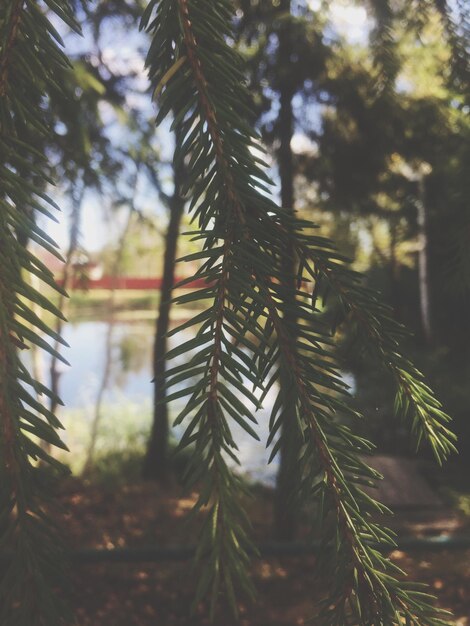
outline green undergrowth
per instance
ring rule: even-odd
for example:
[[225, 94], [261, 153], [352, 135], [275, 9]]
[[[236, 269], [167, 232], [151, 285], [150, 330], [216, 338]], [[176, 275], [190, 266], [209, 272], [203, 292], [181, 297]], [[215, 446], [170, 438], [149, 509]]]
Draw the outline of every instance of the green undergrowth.
[[[142, 465], [150, 430], [152, 413], [150, 401], [140, 404], [123, 401], [122, 403], [104, 405], [98, 427], [93, 457], [87, 473], [87, 479], [102, 484], [118, 484], [138, 481], [141, 477]], [[66, 431], [65, 440], [70, 452], [59, 451], [56, 456], [69, 467], [73, 475], [78, 476], [82, 475], [90, 448], [94, 407], [79, 409], [64, 409], [60, 415]], [[170, 454], [170, 468], [181, 481], [187, 463], [188, 451], [176, 453], [177, 441], [172, 437], [169, 442]]]

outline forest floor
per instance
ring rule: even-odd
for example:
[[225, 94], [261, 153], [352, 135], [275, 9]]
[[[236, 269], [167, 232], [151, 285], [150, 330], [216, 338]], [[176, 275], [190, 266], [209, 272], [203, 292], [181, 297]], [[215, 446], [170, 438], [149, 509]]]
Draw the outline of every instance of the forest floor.
[[[113, 548], [155, 546], [182, 546], [195, 543], [197, 528], [184, 522], [196, 495], [184, 493], [179, 486], [165, 492], [150, 483], [107, 486], [86, 483], [77, 479], [69, 479], [62, 485], [60, 498], [63, 505], [60, 522], [69, 546], [74, 549], [91, 548]], [[189, 616], [196, 577], [188, 561], [177, 562], [139, 563], [72, 564], [71, 604], [79, 626], [201, 626], [210, 623], [204, 605], [198, 606], [194, 616]], [[260, 559], [253, 562], [252, 577], [258, 591], [258, 597], [254, 603], [240, 602], [240, 620], [236, 623], [223, 608], [213, 623], [217, 626], [291, 626], [307, 624], [318, 599], [321, 582], [314, 575], [314, 556]], [[453, 612], [456, 626], [470, 626], [470, 551], [423, 551], [410, 554], [395, 550], [391, 557], [413, 580], [428, 583], [440, 606]], [[256, 489], [249, 506], [256, 541], [272, 541], [272, 494], [266, 489]]]

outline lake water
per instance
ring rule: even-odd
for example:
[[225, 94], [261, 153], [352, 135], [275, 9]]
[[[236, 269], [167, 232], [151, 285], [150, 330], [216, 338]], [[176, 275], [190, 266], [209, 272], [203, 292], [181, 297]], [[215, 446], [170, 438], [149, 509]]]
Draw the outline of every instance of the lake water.
[[[61, 397], [67, 407], [74, 409], [93, 405], [102, 381], [106, 360], [106, 348], [109, 324], [102, 321], [86, 321], [67, 324], [64, 330], [64, 338], [70, 347], [63, 350], [63, 354], [70, 363], [70, 367], [60, 364], [61, 377], [60, 386]], [[110, 376], [104, 398], [104, 404], [121, 403], [124, 396], [131, 403], [141, 403], [150, 398], [152, 393], [151, 372], [152, 347], [154, 327], [153, 323], [116, 322], [112, 328], [112, 352]]]
[[[107, 448], [120, 447], [129, 429], [137, 433], [149, 431], [151, 420], [151, 402], [153, 391], [151, 363], [152, 359], [154, 322], [126, 322], [120, 321], [113, 324], [111, 346], [111, 368], [103, 400], [101, 436], [107, 438], [106, 442], [102, 441], [102, 446]], [[64, 436], [73, 454], [75, 446], [86, 447], [86, 442], [77, 445], [76, 439], [86, 440], [87, 423], [91, 425], [96, 400], [103, 378], [106, 361], [106, 349], [109, 338], [110, 325], [103, 321], [83, 321], [67, 324], [64, 330], [64, 338], [70, 347], [63, 350], [64, 357], [70, 362], [70, 367], [60, 365], [60, 394], [65, 406], [61, 411], [68, 433]], [[259, 427], [256, 429], [261, 441], [256, 441], [237, 425], [233, 424], [233, 436], [239, 448], [238, 457], [241, 464], [240, 471], [252, 480], [269, 484], [273, 484], [277, 468], [277, 459], [268, 465], [269, 452], [266, 448], [270, 410], [275, 394], [275, 389], [266, 400], [266, 407], [256, 412]], [[184, 405], [184, 399], [170, 404], [170, 414], [173, 421]], [[172, 430], [177, 440], [184, 432], [184, 424]], [[182, 343], [181, 335], [170, 338], [170, 347]]]
[[[130, 439], [139, 439], [143, 446], [151, 425], [151, 404], [153, 391], [151, 363], [152, 359], [154, 322], [117, 321], [113, 324], [111, 332], [111, 365], [103, 400], [102, 417], [100, 421], [98, 449], [124, 449]], [[64, 330], [64, 337], [70, 347], [62, 352], [72, 366], [61, 366], [60, 393], [66, 408], [60, 411], [67, 428], [65, 439], [74, 454], [80, 448], [86, 451], [97, 395], [102, 384], [106, 361], [106, 348], [109, 342], [110, 325], [104, 321], [82, 321], [78, 323], [69, 323]], [[266, 399], [265, 406], [257, 412], [259, 443], [236, 424], [232, 426], [233, 435], [239, 449], [238, 455], [241, 465], [240, 471], [252, 480], [273, 485], [278, 465], [277, 458], [267, 465], [270, 451], [266, 449], [270, 411], [277, 391], [274, 387]], [[184, 398], [170, 405], [170, 413], [173, 420], [184, 405]], [[170, 338], [170, 347], [181, 343], [183, 337], [179, 334]], [[184, 430], [184, 424], [173, 430], [175, 438], [180, 438]]]

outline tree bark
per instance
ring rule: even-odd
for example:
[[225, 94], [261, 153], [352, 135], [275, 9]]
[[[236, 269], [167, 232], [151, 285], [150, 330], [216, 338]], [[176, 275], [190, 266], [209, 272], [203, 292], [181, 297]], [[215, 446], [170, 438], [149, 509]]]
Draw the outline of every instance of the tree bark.
[[179, 231], [184, 208], [184, 201], [181, 195], [181, 190], [184, 174], [184, 165], [174, 162], [173, 166], [174, 180], [174, 192], [169, 204], [170, 214], [166, 240], [163, 274], [158, 315], [157, 319], [153, 355], [154, 390], [153, 419], [151, 431], [142, 471], [144, 479], [164, 483], [168, 482], [169, 476], [168, 450], [169, 426], [168, 406], [165, 401], [166, 395], [165, 385], [166, 371], [167, 334], [169, 329], [172, 291], [174, 286], [176, 253]]
[[418, 180], [418, 193], [417, 214], [419, 245], [418, 260], [419, 282], [419, 291], [422, 332], [425, 343], [429, 345], [432, 341], [433, 333], [431, 318], [430, 288], [429, 279], [428, 244], [428, 235], [425, 178], [421, 175]]
[[400, 263], [397, 255], [398, 241], [398, 224], [392, 219], [390, 226], [390, 280], [391, 302], [395, 316], [396, 321], [402, 321], [403, 317], [401, 295], [400, 272]]
[[[108, 308], [109, 314], [105, 345], [105, 364], [96, 400], [90, 434], [90, 438], [85, 460], [82, 471], [82, 475], [87, 476], [93, 468], [97, 438], [102, 417], [102, 408], [105, 391], [108, 387], [112, 371], [112, 358], [114, 331], [116, 320], [116, 285], [122, 271], [122, 263], [125, 244], [132, 222], [132, 218], [134, 214], [135, 208], [133, 204], [131, 204], [125, 226], [120, 236], [111, 274], [112, 276], [112, 284], [111, 291], [108, 302]], [[135, 186], [137, 186], [138, 169], [137, 171]]]
[[[65, 259], [65, 263], [62, 274], [62, 287], [66, 292], [69, 288], [73, 275], [73, 258], [78, 247], [78, 243], [82, 201], [85, 191], [85, 186], [83, 182], [75, 182], [71, 195], [72, 203], [72, 209], [69, 236], [69, 245]], [[51, 413], [55, 414], [58, 404], [57, 400], [59, 396], [60, 373], [57, 357], [52, 356], [49, 369], [50, 383], [50, 388], [53, 394], [54, 394], [50, 401], [50, 409]], [[57, 306], [66, 318], [69, 301], [68, 297], [61, 293]], [[55, 332], [61, 336], [64, 322], [60, 317], [56, 319]], [[61, 350], [61, 344], [55, 341], [54, 348], [57, 352]]]

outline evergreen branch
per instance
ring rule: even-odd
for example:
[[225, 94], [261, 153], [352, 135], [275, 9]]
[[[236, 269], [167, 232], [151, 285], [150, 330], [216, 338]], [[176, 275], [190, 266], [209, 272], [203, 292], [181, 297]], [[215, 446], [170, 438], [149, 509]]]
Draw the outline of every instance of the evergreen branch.
[[[200, 118], [206, 121], [214, 155], [214, 163], [224, 181], [227, 226], [224, 234], [221, 267], [215, 291], [213, 326], [213, 348], [209, 360], [207, 400], [207, 418], [211, 435], [211, 449], [208, 456], [212, 458], [212, 502], [207, 518], [206, 527], [211, 529], [211, 543], [209, 547], [211, 569], [207, 570], [208, 576], [202, 577], [195, 602], [205, 593], [209, 584], [211, 589], [211, 615], [215, 611], [220, 581], [223, 585], [234, 611], [236, 607], [233, 585], [234, 579], [242, 584], [247, 592], [252, 596], [252, 588], [248, 581], [245, 568], [248, 562], [248, 551], [253, 546], [246, 541], [245, 520], [235, 513], [234, 503], [239, 499], [240, 488], [236, 480], [228, 478], [230, 473], [220, 451], [224, 446], [235, 447], [229, 429], [224, 440], [220, 440], [220, 428], [218, 421], [224, 421], [220, 382], [224, 371], [222, 364], [225, 314], [225, 302], [229, 299], [228, 278], [232, 268], [232, 250], [235, 232], [234, 219], [244, 220], [243, 213], [226, 156], [215, 111], [208, 96], [203, 67], [197, 51], [197, 40], [192, 28], [187, 0], [179, 0], [178, 4], [183, 31], [183, 39], [189, 64], [191, 68], [200, 105]], [[206, 503], [207, 494], [199, 499], [197, 507]], [[203, 531], [202, 539], [208, 534]]]
[[18, 34], [24, 2], [24, 0], [17, 0], [13, 4], [12, 2], [10, 14], [6, 22], [7, 26], [6, 31], [7, 31], [6, 42], [2, 47], [0, 61], [0, 98], [5, 96], [7, 85], [10, 56]]
[[[209, 301], [210, 307], [181, 328], [197, 327], [196, 335], [169, 352], [168, 359], [185, 358], [168, 371], [167, 386], [187, 384], [185, 388], [167, 397], [167, 402], [188, 395], [189, 400], [175, 423], [189, 419], [180, 447], [195, 444], [189, 471], [192, 482], [203, 481], [196, 509], [209, 504], [209, 514], [197, 553], [198, 563], [206, 557], [206, 568], [199, 587], [197, 601], [211, 589], [213, 608], [217, 599], [221, 577], [234, 607], [233, 580], [248, 588], [246, 524], [237, 502], [241, 484], [228, 469], [224, 456], [238, 460], [227, 417], [239, 424], [251, 435], [256, 436], [249, 422], [257, 423], [248, 405], [259, 405], [246, 381], [265, 394], [276, 382], [280, 368], [291, 375], [292, 405], [286, 408], [282, 396], [275, 401], [270, 424], [270, 440], [283, 424], [291, 430], [297, 428], [299, 436], [292, 438], [292, 460], [302, 457], [303, 493], [324, 504], [325, 548], [333, 548], [337, 557], [328, 559], [331, 589], [322, 612], [322, 624], [329, 626], [360, 622], [373, 626], [387, 624], [398, 626], [404, 619], [414, 626], [437, 626], [445, 623], [424, 596], [396, 578], [397, 569], [366, 544], [372, 540], [388, 546], [394, 545], [387, 531], [371, 521], [371, 516], [385, 509], [362, 491], [359, 485], [370, 484], [378, 475], [357, 457], [372, 447], [336, 419], [340, 415], [355, 416], [346, 403], [347, 395], [330, 348], [330, 329], [320, 322], [301, 280], [304, 269], [312, 271], [311, 258], [334, 259], [332, 244], [320, 238], [310, 238], [305, 234], [312, 226], [292, 218], [267, 197], [271, 182], [250, 150], [259, 149], [258, 138], [247, 121], [249, 108], [239, 59], [228, 46], [232, 8], [229, 0], [151, 0], [142, 21], [153, 36], [147, 62], [152, 82], [156, 87], [182, 57], [189, 59], [165, 82], [157, 122], [173, 109], [181, 138], [175, 153], [187, 163], [190, 209], [200, 225], [193, 237], [202, 243], [202, 250], [182, 260], [203, 261], [197, 275], [206, 277], [208, 287], [196, 293], [178, 297], [175, 302]], [[287, 236], [293, 242], [301, 269], [295, 297], [286, 304], [285, 289], [296, 277], [290, 276], [283, 260]], [[328, 527], [329, 512], [333, 512], [333, 528]], [[296, 320], [295, 329], [288, 320]]]
[[[223, 381], [239, 384], [239, 372], [228, 363], [226, 334], [237, 333], [237, 320], [229, 322], [227, 318], [237, 308], [228, 283], [229, 276], [235, 269], [235, 260], [232, 251], [237, 233], [237, 222], [244, 219], [214, 107], [207, 93], [207, 83], [188, 9], [185, 0], [178, 3], [181, 49], [177, 51], [177, 57], [163, 73], [161, 78], [156, 74], [157, 90], [160, 85], [167, 86], [161, 97], [164, 108], [166, 90], [180, 77], [174, 68], [178, 68], [181, 72], [189, 66], [192, 81], [185, 80], [184, 87], [190, 86], [191, 92], [184, 98], [195, 109], [188, 119], [178, 120], [183, 138], [207, 122], [208, 142], [200, 149], [191, 149], [191, 163], [197, 169], [200, 161], [212, 166], [214, 176], [220, 177], [223, 181], [222, 189], [216, 194], [215, 200], [225, 207], [224, 217], [216, 234], [207, 237], [201, 258], [208, 257], [205, 265], [209, 287], [202, 296], [214, 299], [203, 327], [192, 346], [201, 350], [208, 362], [207, 367], [201, 368], [199, 358], [169, 371], [169, 385], [189, 379], [197, 373], [200, 377], [199, 384], [191, 386], [188, 390], [191, 394], [190, 405], [200, 407], [181, 440], [181, 447], [189, 444], [195, 437], [193, 430], [198, 434], [191, 471], [193, 480], [201, 476], [201, 468], [207, 469], [196, 510], [209, 504], [209, 509], [202, 532], [196, 563], [206, 562], [206, 574], [201, 577], [195, 602], [210, 590], [212, 597], [212, 612], [215, 608], [220, 584], [223, 585], [234, 610], [236, 610], [233, 587], [235, 581], [251, 594], [252, 590], [246, 574], [248, 551], [253, 549], [245, 531], [246, 521], [240, 505], [236, 503], [244, 491], [240, 482], [229, 470], [222, 452], [237, 460], [232, 449], [236, 449], [224, 414], [236, 415], [240, 410], [235, 397]], [[242, 408], [242, 415], [238, 416], [239, 424], [249, 430]], [[159, 44], [163, 47], [167, 45], [164, 37]], [[209, 335], [213, 346], [207, 349]], [[198, 176], [192, 176], [193, 186]], [[165, 11], [163, 3], [159, 9]]]
[[[48, 389], [30, 375], [22, 361], [21, 352], [34, 345], [55, 355], [57, 351], [42, 337], [42, 333], [56, 340], [61, 340], [28, 306], [29, 301], [56, 315], [62, 316], [47, 298], [29, 284], [28, 274], [34, 273], [44, 285], [58, 291], [51, 272], [22, 243], [29, 239], [60, 257], [53, 242], [34, 220], [35, 210], [49, 216], [54, 204], [43, 191], [51, 182], [45, 157], [37, 152], [37, 138], [50, 134], [45, 122], [43, 109], [39, 105], [52, 87], [57, 87], [60, 73], [69, 63], [58, 46], [60, 37], [35, 3], [12, 0], [2, 3], [0, 10], [0, 211], [0, 444], [1, 452], [0, 475], [0, 550], [10, 552], [0, 576], [0, 622], [6, 626], [57, 626], [65, 622], [65, 614], [61, 601], [57, 599], [57, 586], [63, 583], [61, 543], [45, 508], [51, 489], [50, 480], [55, 473], [66, 471], [41, 445], [48, 444], [66, 449], [58, 434], [61, 424], [36, 397], [36, 392], [53, 395]], [[73, 16], [66, 2], [54, 0], [49, 8], [73, 26]]]
[[[442, 406], [426, 383], [423, 375], [402, 352], [400, 344], [409, 333], [402, 325], [394, 319], [392, 309], [380, 301], [374, 292], [361, 285], [361, 276], [350, 269], [338, 260], [338, 254], [334, 249], [328, 252], [329, 242], [326, 247], [319, 247], [319, 239], [306, 235], [300, 245], [300, 253], [307, 257], [303, 265], [315, 283], [312, 296], [315, 300], [323, 296], [324, 302], [330, 292], [336, 296], [342, 308], [343, 315], [353, 320], [367, 343], [377, 354], [382, 365], [392, 374], [397, 388], [395, 406], [395, 413], [410, 422], [411, 430], [418, 448], [423, 440], [430, 445], [436, 459], [440, 464], [453, 452], [457, 451], [454, 444], [456, 437], [447, 426], [451, 418], [442, 410]], [[333, 323], [333, 332], [337, 323]]]
[[[370, 516], [383, 513], [387, 509], [365, 494], [360, 488], [361, 484], [373, 485], [378, 476], [376, 472], [345, 450], [345, 446], [356, 453], [370, 453], [370, 444], [334, 422], [333, 415], [336, 408], [350, 414], [347, 406], [327, 398], [311, 382], [310, 357], [304, 358], [305, 346], [298, 345], [295, 337], [290, 335], [278, 312], [279, 306], [272, 296], [268, 278], [258, 275], [259, 283], [267, 285], [263, 291], [271, 319], [279, 339], [280, 356], [292, 374], [292, 383], [296, 390], [299, 417], [303, 424], [306, 448], [303, 458], [306, 490], [329, 501], [321, 516], [325, 524], [329, 509], [333, 511], [337, 528], [326, 533], [324, 548], [335, 548], [324, 551], [320, 567], [323, 575], [328, 571], [335, 583], [317, 616], [325, 626], [359, 622], [373, 626], [380, 626], [385, 623], [399, 626], [404, 618], [412, 626], [437, 626], [446, 624], [443, 613], [436, 612], [425, 598], [408, 585], [400, 582], [396, 575], [404, 574], [368, 544], [371, 540], [392, 548], [395, 544], [389, 531], [372, 522]], [[330, 379], [331, 388], [336, 387], [339, 373], [335, 372]], [[315, 328], [315, 319], [311, 318], [310, 328]]]
[[211, 103], [207, 90], [207, 81], [204, 75], [201, 61], [197, 54], [197, 44], [195, 35], [192, 28], [189, 12], [188, 0], [178, 0], [179, 9], [183, 25], [184, 37], [184, 41], [186, 48], [189, 62], [192, 68], [194, 79], [197, 84], [197, 89], [200, 100], [202, 110], [201, 112], [208, 125], [208, 131], [214, 147], [217, 162], [220, 169], [227, 188], [227, 197], [237, 217], [243, 224], [244, 220], [243, 212], [240, 201], [235, 190], [235, 185], [228, 161], [225, 153], [223, 140], [220, 134], [218, 122], [215, 110]]

